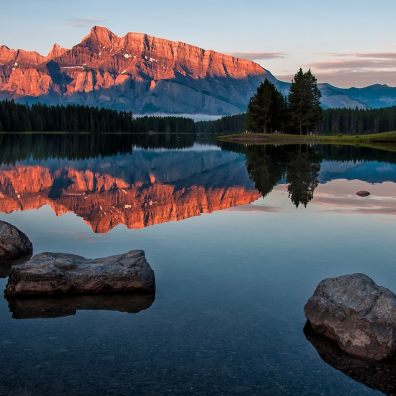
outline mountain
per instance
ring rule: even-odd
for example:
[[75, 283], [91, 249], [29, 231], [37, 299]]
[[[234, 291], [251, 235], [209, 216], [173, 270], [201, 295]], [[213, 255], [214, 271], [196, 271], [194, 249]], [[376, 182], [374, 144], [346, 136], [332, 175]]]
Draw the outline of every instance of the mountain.
[[[34, 51], [14, 50], [2, 45], [0, 49], [0, 98], [13, 98], [24, 103], [69, 104], [73, 103], [112, 108], [122, 110], [130, 110], [135, 113], [202, 114], [214, 115], [233, 114], [245, 111], [249, 99], [254, 93], [260, 82], [267, 78], [276, 84], [280, 90], [287, 93], [290, 84], [277, 80], [270, 72], [254, 62], [207, 50], [183, 43], [166, 40], [139, 33], [129, 33], [120, 38], [105, 27], [94, 26], [82, 42], [67, 50], [56, 43], [46, 57]], [[341, 89], [322, 83], [323, 103], [325, 107], [382, 107], [396, 104], [396, 88], [378, 85], [360, 89]]]

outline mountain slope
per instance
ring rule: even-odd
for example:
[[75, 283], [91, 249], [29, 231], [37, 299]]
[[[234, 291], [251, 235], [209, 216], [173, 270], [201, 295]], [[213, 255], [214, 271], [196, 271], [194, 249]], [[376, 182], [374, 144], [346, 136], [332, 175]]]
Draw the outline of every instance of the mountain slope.
[[244, 109], [248, 100], [264, 77], [274, 78], [257, 63], [206, 50], [179, 42], [174, 42], [138, 33], [129, 33], [123, 37], [118, 37], [106, 28], [94, 27], [81, 43], [68, 50], [55, 47], [47, 57], [31, 52], [14, 51], [3, 46], [0, 50], [0, 90], [4, 96], [36, 100], [46, 103], [78, 103], [111, 107], [118, 109], [128, 109], [139, 113], [150, 112], [223, 114], [239, 112]]
[[[46, 57], [36, 52], [10, 49], [4, 46], [0, 46], [0, 98], [10, 98], [29, 103], [40, 102], [50, 104], [62, 104], [73, 103], [107, 107], [123, 110], [130, 110], [136, 113], [178, 113], [201, 114], [232, 114], [245, 111], [249, 99], [263, 79], [267, 78], [276, 84], [286, 94], [290, 84], [279, 81], [268, 71], [256, 63], [183, 43], [166, 40], [139, 33], [129, 33], [122, 37], [117, 36], [106, 28], [95, 26], [82, 41], [71, 49], [65, 49], [56, 44]], [[341, 89], [322, 83], [323, 103], [325, 107], [378, 107], [396, 104], [396, 89], [384, 86], [374, 86], [362, 89]]]

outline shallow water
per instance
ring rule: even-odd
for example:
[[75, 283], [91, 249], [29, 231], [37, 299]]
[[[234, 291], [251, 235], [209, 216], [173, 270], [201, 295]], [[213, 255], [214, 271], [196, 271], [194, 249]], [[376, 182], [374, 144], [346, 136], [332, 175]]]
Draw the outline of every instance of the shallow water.
[[[157, 289], [154, 301], [139, 301], [130, 297], [114, 296], [96, 300], [56, 301], [34, 305], [22, 302], [11, 312], [5, 299], [0, 300], [0, 351], [0, 395], [18, 395], [227, 394], [357, 395], [378, 393], [324, 361], [303, 332], [305, 322], [303, 306], [319, 281], [326, 277], [363, 271], [380, 284], [396, 291], [396, 274], [394, 240], [396, 226], [396, 154], [366, 150], [315, 148], [243, 148], [190, 141], [155, 142], [155, 149], [141, 148], [128, 141], [114, 142], [114, 148], [94, 141], [86, 153], [47, 141], [17, 143], [25, 149], [15, 152], [11, 138], [2, 147], [0, 174], [0, 218], [17, 226], [31, 238], [37, 253], [45, 251], [68, 252], [89, 257], [99, 257], [143, 248], [156, 274]], [[367, 190], [372, 193], [367, 199], [356, 196], [358, 190]], [[0, 283], [4, 290], [7, 278], [1, 278]], [[370, 384], [381, 389], [381, 380]]]

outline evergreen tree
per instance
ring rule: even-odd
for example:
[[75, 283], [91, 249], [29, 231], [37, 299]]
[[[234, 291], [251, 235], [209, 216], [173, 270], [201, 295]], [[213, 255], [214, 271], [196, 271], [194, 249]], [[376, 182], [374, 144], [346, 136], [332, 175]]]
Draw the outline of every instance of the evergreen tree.
[[313, 131], [321, 119], [322, 115], [320, 104], [321, 93], [317, 85], [317, 80], [310, 70], [304, 73], [301, 67], [293, 79], [288, 98], [292, 127], [297, 128], [301, 136], [303, 132], [307, 133]]
[[274, 84], [265, 79], [263, 83], [259, 86], [255, 95], [251, 99], [248, 106], [247, 117], [247, 127], [249, 131], [266, 133], [271, 132], [280, 131], [283, 125], [283, 120], [285, 117], [285, 100], [280, 92], [276, 88]]

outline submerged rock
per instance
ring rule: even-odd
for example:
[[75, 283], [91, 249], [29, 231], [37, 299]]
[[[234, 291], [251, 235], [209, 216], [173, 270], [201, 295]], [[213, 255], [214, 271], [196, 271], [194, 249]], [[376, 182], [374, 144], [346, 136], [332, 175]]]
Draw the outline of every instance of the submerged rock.
[[358, 195], [360, 197], [367, 197], [371, 195], [371, 193], [367, 191], [359, 191], [355, 194]]
[[376, 284], [373, 280], [363, 274], [352, 274], [323, 280], [318, 285], [313, 295], [304, 306], [305, 314], [313, 330], [337, 342], [340, 348], [347, 353], [357, 357], [376, 360], [381, 360], [389, 357], [395, 353], [396, 349], [396, 296], [389, 290]]
[[138, 291], [151, 293], [155, 292], [155, 279], [153, 270], [147, 262], [143, 251], [135, 250], [124, 254], [95, 259], [87, 259], [83, 257], [70, 254], [54, 253], [43, 253], [35, 256], [25, 264], [13, 267], [8, 282], [5, 293], [7, 298], [16, 297], [26, 297], [64, 295], [137, 292]]
[[320, 356], [325, 362], [349, 377], [371, 388], [382, 392], [388, 395], [396, 395], [396, 362], [395, 358], [382, 361], [381, 362], [362, 360], [349, 355], [342, 351], [335, 342], [315, 332], [308, 322], [304, 328], [304, 333], [307, 339], [314, 347]]
[[78, 310], [98, 310], [115, 311], [129, 313], [137, 313], [148, 308], [153, 304], [155, 297], [155, 293], [134, 294], [116, 294], [106, 295], [102, 294], [60, 297], [32, 298], [18, 298], [9, 300], [9, 308], [14, 319], [53, 318], [75, 315]]
[[33, 250], [32, 244], [26, 235], [14, 226], [4, 221], [0, 221], [0, 260], [14, 260], [19, 259], [23, 257], [31, 255]]

